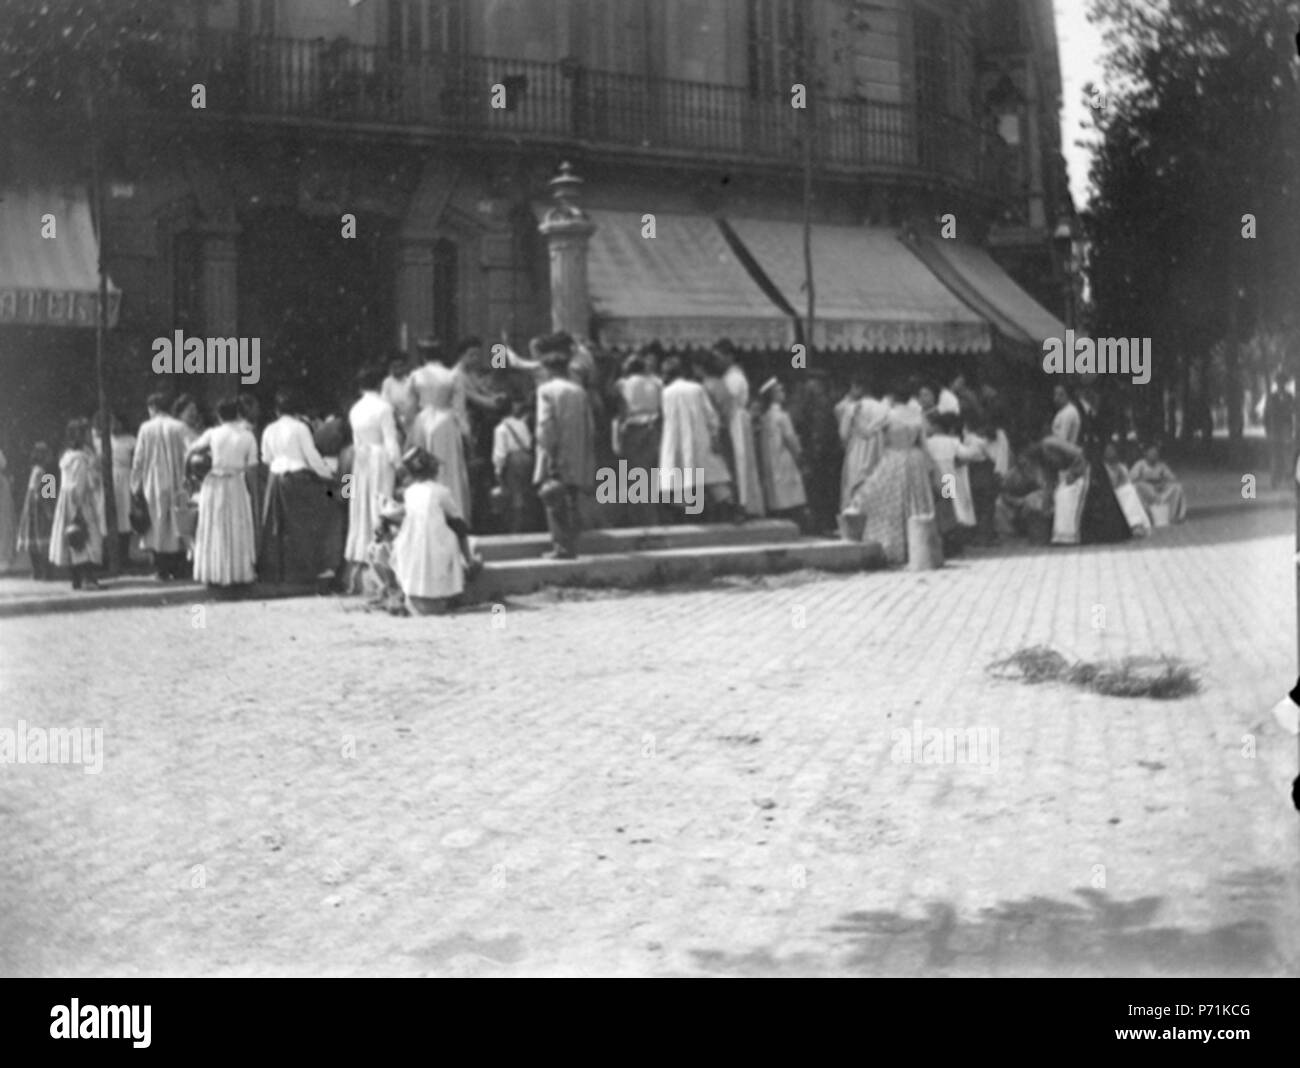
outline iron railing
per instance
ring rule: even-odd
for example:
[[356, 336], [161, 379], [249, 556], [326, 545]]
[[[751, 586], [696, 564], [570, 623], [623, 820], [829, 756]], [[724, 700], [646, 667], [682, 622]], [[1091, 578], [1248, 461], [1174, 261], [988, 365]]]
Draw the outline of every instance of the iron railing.
[[[954, 116], [927, 113], [905, 105], [858, 99], [824, 99], [812, 113], [791, 108], [789, 95], [757, 96], [744, 87], [638, 76], [588, 69], [570, 61], [550, 62], [451, 54], [397, 55], [385, 47], [335, 40], [287, 39], [200, 30], [167, 39], [178, 81], [205, 84], [209, 112], [399, 126], [431, 132], [585, 143], [599, 149], [679, 153], [716, 158], [796, 164], [802, 159], [802, 135], [815, 114], [814, 161], [817, 166], [861, 171], [911, 173], [977, 187], [996, 196], [1006, 169], [1006, 147], [998, 136]], [[505, 108], [493, 107], [493, 86], [505, 87]]]

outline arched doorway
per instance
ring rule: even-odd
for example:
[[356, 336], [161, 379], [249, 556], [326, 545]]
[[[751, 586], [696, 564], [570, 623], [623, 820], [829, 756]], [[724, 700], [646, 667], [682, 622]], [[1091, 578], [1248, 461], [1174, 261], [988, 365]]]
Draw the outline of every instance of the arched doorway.
[[459, 247], [455, 242], [441, 237], [434, 244], [433, 295], [434, 333], [450, 353], [453, 349], [459, 337], [459, 271], [458, 267]]
[[353, 375], [364, 363], [386, 360], [394, 346], [394, 225], [374, 217], [358, 220], [355, 238], [342, 238], [338, 217], [307, 216], [286, 209], [265, 209], [241, 218], [238, 273], [240, 331], [244, 336], [261, 338], [262, 380], [257, 391], [268, 393], [280, 384], [296, 384], [311, 402], [328, 403], [350, 394]]

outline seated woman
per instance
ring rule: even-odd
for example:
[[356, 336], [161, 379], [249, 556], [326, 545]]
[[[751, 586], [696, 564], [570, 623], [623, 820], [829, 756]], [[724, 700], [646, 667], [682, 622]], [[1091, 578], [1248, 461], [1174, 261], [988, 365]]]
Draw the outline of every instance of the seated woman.
[[1002, 483], [995, 507], [995, 527], [999, 535], [1006, 537], [1022, 535], [1033, 543], [1046, 544], [1051, 538], [1055, 471], [1041, 445], [1035, 444], [1026, 449], [1015, 459]]
[[1132, 533], [1136, 536], [1147, 536], [1150, 532], [1150, 524], [1141, 500], [1131, 482], [1129, 473], [1120, 460], [1116, 446], [1110, 442], [1105, 448], [1103, 455], [1103, 463], [1125, 518], [1129, 523]]
[[1155, 505], [1163, 506], [1168, 509], [1169, 518], [1172, 523], [1182, 522], [1186, 516], [1186, 506], [1184, 490], [1172, 471], [1160, 458], [1159, 445], [1152, 444], [1147, 448], [1143, 459], [1134, 464], [1129, 473], [1134, 489], [1148, 511]]
[[472, 575], [482, 566], [468, 542], [469, 531], [451, 490], [437, 481], [438, 461], [421, 447], [408, 449], [401, 464], [411, 481], [404, 490], [404, 512], [400, 528], [391, 545], [391, 571], [404, 592], [408, 610], [414, 615], [441, 614], [463, 590], [467, 571]]

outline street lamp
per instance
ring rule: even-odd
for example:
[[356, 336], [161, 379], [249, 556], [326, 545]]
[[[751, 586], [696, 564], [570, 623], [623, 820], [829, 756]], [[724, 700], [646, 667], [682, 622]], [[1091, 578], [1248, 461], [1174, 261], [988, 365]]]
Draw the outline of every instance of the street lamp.
[[1069, 219], [1062, 219], [1055, 228], [1052, 238], [1052, 245], [1056, 255], [1056, 259], [1061, 268], [1065, 293], [1065, 316], [1067, 328], [1073, 329], [1075, 325], [1075, 274], [1077, 267], [1074, 245], [1074, 235]]

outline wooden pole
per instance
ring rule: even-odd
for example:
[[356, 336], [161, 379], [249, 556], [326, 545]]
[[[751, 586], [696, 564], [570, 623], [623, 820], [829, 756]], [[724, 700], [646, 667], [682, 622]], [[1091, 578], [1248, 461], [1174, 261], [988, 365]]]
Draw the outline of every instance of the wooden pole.
[[93, 93], [87, 97], [94, 217], [98, 255], [98, 295], [96, 315], [95, 366], [100, 419], [101, 465], [105, 510], [104, 560], [108, 574], [116, 574], [123, 562], [118, 557], [116, 502], [114, 490], [111, 426], [105, 375], [105, 353], [108, 300], [107, 274], [105, 265], [104, 206], [102, 179], [99, 162], [99, 133], [95, 117]]

